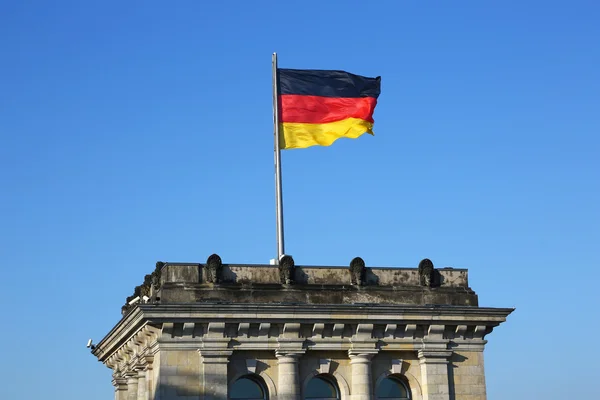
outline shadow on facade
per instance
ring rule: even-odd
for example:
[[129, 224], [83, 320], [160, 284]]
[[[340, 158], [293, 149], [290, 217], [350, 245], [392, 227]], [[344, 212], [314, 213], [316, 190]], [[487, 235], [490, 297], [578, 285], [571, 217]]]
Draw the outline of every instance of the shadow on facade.
[[454, 363], [461, 363], [469, 359], [462, 355], [454, 353], [451, 358], [448, 364], [448, 371], [449, 393], [449, 400], [455, 400], [455, 377], [454, 370], [459, 367], [459, 366]]

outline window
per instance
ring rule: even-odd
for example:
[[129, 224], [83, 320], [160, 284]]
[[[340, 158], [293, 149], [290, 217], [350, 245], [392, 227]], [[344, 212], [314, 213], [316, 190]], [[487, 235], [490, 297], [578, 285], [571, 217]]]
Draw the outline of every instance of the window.
[[309, 381], [305, 391], [304, 399], [310, 399], [314, 400], [319, 399], [339, 399], [339, 391], [334, 381], [328, 377], [323, 375], [317, 375]]
[[400, 378], [390, 375], [381, 381], [376, 389], [376, 395], [377, 399], [410, 399], [410, 392], [406, 384]]
[[240, 378], [234, 382], [230, 389], [229, 398], [239, 400], [268, 400], [267, 393], [260, 378], [252, 375], [248, 375]]

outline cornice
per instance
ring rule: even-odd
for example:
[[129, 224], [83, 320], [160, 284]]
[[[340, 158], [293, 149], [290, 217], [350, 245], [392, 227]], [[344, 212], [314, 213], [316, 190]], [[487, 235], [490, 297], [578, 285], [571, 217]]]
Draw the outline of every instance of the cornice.
[[127, 315], [127, 316], [120, 320], [102, 340], [97, 344], [92, 352], [100, 361], [104, 361], [125, 343], [129, 340], [145, 326], [148, 322], [148, 320], [140, 309], [137, 307]]
[[417, 306], [354, 304], [329, 305], [285, 304], [249, 304], [190, 303], [184, 304], [140, 304], [120, 321], [96, 347], [93, 353], [99, 360], [116, 371], [128, 371], [147, 361], [144, 357], [169, 348], [208, 349], [213, 348], [246, 350], [295, 348], [359, 350], [363, 348], [390, 350], [404, 350], [460, 348], [482, 349], [486, 342], [483, 338], [504, 320], [515, 309], [454, 306]]
[[381, 321], [410, 319], [419, 320], [443, 319], [448, 320], [463, 320], [467, 318], [483, 319], [493, 321], [503, 322], [509, 314], [513, 312], [515, 308], [496, 308], [461, 306], [441, 306], [433, 305], [429, 306], [366, 304], [320, 305], [306, 304], [261, 304], [219, 303], [208, 302], [204, 303], [168, 304], [143, 304], [138, 307], [148, 319], [159, 321], [168, 320], [172, 321], [193, 318], [214, 318], [225, 319], [233, 318], [237, 321], [249, 321], [259, 319], [301, 319], [305, 320], [332, 319]]

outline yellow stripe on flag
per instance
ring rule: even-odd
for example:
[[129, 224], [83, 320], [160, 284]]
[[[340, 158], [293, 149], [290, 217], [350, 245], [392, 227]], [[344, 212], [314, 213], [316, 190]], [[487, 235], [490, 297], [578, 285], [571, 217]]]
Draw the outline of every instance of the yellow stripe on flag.
[[281, 124], [280, 144], [281, 149], [305, 148], [317, 145], [324, 146], [330, 146], [333, 142], [342, 137], [355, 139], [366, 133], [373, 135], [373, 123], [357, 118], [348, 118], [346, 119], [329, 123], [318, 124], [304, 123], [285, 123]]

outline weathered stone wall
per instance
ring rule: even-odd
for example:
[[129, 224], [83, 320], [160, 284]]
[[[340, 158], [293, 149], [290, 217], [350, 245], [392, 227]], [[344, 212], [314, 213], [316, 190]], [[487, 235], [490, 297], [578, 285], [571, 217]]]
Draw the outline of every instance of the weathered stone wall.
[[[160, 384], [160, 373], [161, 367], [157, 368], [153, 368], [150, 372], [150, 376], [151, 376], [149, 384], [149, 399], [156, 400], [160, 399], [160, 390], [159, 392]], [[157, 352], [154, 356], [153, 360], [153, 364], [159, 366], [161, 365], [161, 353]]]
[[486, 391], [484, 367], [484, 355], [482, 351], [459, 351], [454, 353], [450, 359], [451, 377], [454, 383], [453, 387], [455, 400], [486, 400]]
[[160, 351], [160, 359], [158, 371], [159, 386], [158, 399], [171, 400], [198, 399], [201, 394], [201, 383], [200, 358], [198, 350], [180, 350], [164, 349]]

